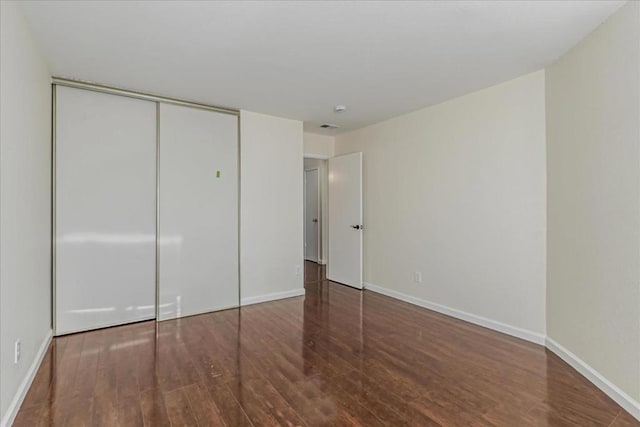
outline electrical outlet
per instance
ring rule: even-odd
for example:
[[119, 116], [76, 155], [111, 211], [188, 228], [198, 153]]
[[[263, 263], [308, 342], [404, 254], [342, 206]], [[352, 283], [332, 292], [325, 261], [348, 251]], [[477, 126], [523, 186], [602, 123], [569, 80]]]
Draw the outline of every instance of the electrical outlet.
[[21, 342], [19, 339], [15, 341], [14, 350], [14, 364], [16, 364], [19, 362], [21, 355]]
[[417, 283], [422, 283], [422, 272], [415, 272], [414, 275], [414, 281]]
[[296, 265], [295, 268], [295, 273], [296, 277], [299, 277], [301, 274], [301, 267], [300, 265]]

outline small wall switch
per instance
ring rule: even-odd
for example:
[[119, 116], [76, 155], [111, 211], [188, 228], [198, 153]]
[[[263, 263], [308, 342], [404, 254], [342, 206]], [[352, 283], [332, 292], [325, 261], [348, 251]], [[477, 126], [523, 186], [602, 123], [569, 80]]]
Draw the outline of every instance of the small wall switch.
[[301, 267], [300, 265], [296, 265], [295, 268], [295, 273], [296, 277], [300, 276], [301, 274]]
[[422, 273], [420, 272], [415, 272], [414, 275], [414, 281], [417, 283], [422, 283]]

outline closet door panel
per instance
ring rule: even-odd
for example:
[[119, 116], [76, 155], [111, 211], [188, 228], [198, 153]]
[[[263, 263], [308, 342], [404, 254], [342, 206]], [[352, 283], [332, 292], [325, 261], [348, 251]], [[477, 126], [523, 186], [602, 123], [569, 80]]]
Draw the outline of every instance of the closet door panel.
[[58, 86], [56, 90], [56, 305], [56, 335], [155, 318], [155, 229], [156, 207], [156, 104], [152, 102], [72, 88]]
[[159, 281], [160, 299], [159, 319], [167, 319], [239, 306], [238, 242], [238, 118], [235, 116], [188, 107], [160, 104], [160, 188]]

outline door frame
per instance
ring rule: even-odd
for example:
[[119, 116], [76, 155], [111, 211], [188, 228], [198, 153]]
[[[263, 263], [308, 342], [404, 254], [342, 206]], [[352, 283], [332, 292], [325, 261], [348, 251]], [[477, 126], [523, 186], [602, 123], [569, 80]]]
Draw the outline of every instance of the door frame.
[[[321, 202], [320, 167], [315, 166], [308, 169], [304, 169], [303, 182], [303, 217], [306, 225], [303, 227], [304, 243], [304, 260], [318, 263], [319, 265], [321, 258], [321, 250], [322, 226], [323, 226], [321, 217], [322, 211]], [[316, 182], [318, 218], [318, 223], [319, 225], [316, 229], [316, 245], [317, 247], [316, 252], [317, 256], [315, 261], [307, 258], [306, 250], [307, 246], [306, 219], [307, 219], [307, 195], [306, 184], [307, 178], [306, 173], [315, 170], [318, 178]]]

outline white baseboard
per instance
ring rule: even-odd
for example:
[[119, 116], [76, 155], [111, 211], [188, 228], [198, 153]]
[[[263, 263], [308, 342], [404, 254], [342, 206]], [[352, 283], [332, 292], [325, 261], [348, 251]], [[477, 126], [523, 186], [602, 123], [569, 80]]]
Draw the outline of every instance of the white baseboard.
[[545, 335], [476, 315], [445, 306], [440, 304], [425, 300], [369, 283], [365, 282], [364, 287], [365, 289], [391, 297], [459, 319], [484, 327], [541, 345], [545, 345]]
[[305, 294], [305, 289], [304, 288], [300, 289], [296, 289], [287, 291], [268, 294], [253, 297], [241, 298], [241, 306], [245, 306], [259, 303], [277, 300], [292, 297], [301, 296]]
[[640, 421], [640, 403], [624, 392], [598, 372], [574, 354], [551, 338], [546, 337], [546, 347], [558, 356], [611, 398], [619, 405], [633, 416]]
[[22, 382], [20, 384], [5, 414], [0, 422], [0, 426], [4, 427], [12, 425], [32, 383], [44, 357], [52, 339], [52, 331], [49, 331], [42, 342], [38, 351]]

